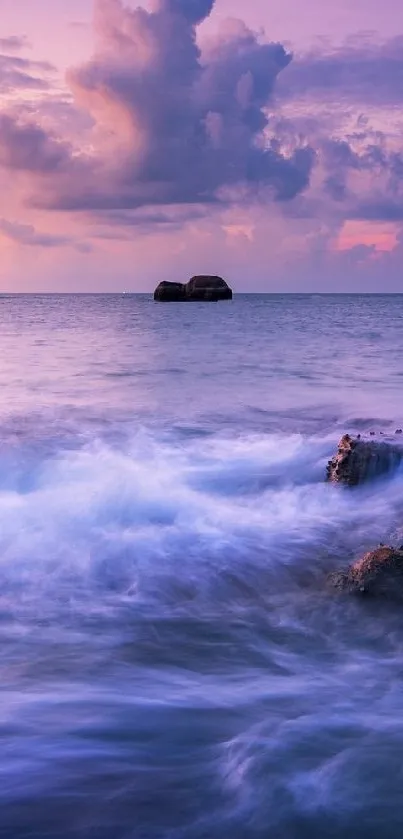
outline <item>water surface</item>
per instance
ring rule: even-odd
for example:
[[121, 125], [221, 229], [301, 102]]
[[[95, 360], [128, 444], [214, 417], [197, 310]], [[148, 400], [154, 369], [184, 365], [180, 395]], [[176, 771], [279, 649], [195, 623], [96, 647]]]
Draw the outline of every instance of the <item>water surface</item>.
[[397, 538], [403, 524], [403, 474], [347, 494], [322, 482], [326, 464], [342, 431], [392, 431], [403, 426], [402, 296], [240, 296], [226, 304], [156, 304], [147, 296], [4, 296], [0, 297], [0, 577], [0, 836], [10, 839], [318, 839], [325, 837], [400, 837], [403, 823], [403, 622], [399, 609], [337, 597], [326, 586], [326, 574], [378, 542]]

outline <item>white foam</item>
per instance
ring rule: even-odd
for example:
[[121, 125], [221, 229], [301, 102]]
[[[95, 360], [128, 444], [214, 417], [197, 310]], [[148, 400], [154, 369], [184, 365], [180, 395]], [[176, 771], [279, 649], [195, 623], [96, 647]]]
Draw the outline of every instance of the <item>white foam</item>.
[[292, 567], [309, 548], [312, 555], [341, 541], [352, 548], [387, 537], [403, 505], [403, 481], [398, 477], [384, 484], [351, 493], [323, 483], [326, 460], [335, 442], [326, 439], [262, 435], [168, 442], [142, 430], [123, 448], [114, 448], [100, 441], [75, 451], [60, 452], [58, 456], [30, 465], [30, 482], [27, 491], [8, 490], [0, 492], [0, 570], [3, 594], [11, 584], [26, 596], [76, 596], [77, 590], [110, 587], [141, 596], [163, 596], [163, 587], [169, 577], [185, 582], [188, 578], [199, 593], [206, 585], [214, 587], [214, 576], [223, 569], [241, 570], [245, 565], [256, 570], [272, 568], [280, 577], [282, 567]]

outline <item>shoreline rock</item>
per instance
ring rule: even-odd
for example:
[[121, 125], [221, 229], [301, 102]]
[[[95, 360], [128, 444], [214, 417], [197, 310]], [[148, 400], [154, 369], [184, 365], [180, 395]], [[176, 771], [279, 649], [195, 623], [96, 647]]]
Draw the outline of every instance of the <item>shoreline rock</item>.
[[162, 302], [171, 302], [200, 301], [217, 302], [223, 300], [232, 300], [233, 294], [231, 289], [222, 277], [210, 275], [198, 275], [193, 277], [185, 284], [181, 283], [162, 281], [155, 290], [154, 295], [154, 300]]
[[396, 548], [382, 545], [372, 551], [368, 552], [351, 566], [347, 571], [335, 572], [330, 575], [329, 580], [330, 584], [341, 592], [353, 594], [403, 600], [403, 546]]
[[352, 487], [363, 483], [394, 471], [400, 465], [403, 455], [403, 447], [398, 445], [395, 440], [389, 441], [383, 436], [383, 440], [376, 440], [371, 432], [371, 439], [366, 439], [359, 435], [353, 437], [346, 433], [340, 440], [336, 454], [328, 463], [326, 473], [326, 482], [339, 483]]

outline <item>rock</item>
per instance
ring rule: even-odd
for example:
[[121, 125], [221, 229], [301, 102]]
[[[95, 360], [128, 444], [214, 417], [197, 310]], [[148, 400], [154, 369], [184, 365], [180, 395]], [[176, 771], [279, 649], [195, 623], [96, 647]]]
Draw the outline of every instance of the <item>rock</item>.
[[225, 281], [221, 277], [215, 276], [206, 276], [200, 275], [191, 278], [186, 287], [186, 295], [188, 300], [210, 300], [214, 301], [223, 300], [228, 300], [232, 299], [232, 291]]
[[376, 549], [367, 553], [360, 559], [346, 572], [337, 572], [329, 576], [331, 584], [340, 590], [355, 594], [387, 597], [395, 599], [403, 599], [403, 549], [381, 546]]
[[401, 429], [397, 429], [395, 432], [395, 434], [399, 435], [403, 433], [403, 430]]
[[154, 293], [154, 300], [163, 301], [178, 301], [186, 299], [186, 287], [184, 284], [166, 281], [162, 281], [157, 287]]
[[341, 483], [350, 486], [356, 486], [369, 480], [391, 472], [400, 464], [403, 454], [403, 448], [394, 443], [386, 441], [367, 440], [359, 436], [354, 438], [346, 433], [339, 442], [337, 453], [328, 463], [327, 470], [327, 482]]
[[154, 300], [170, 302], [171, 301], [208, 301], [231, 300], [233, 295], [231, 289], [225, 281], [225, 280], [217, 276], [201, 275], [192, 277], [187, 284], [164, 281], [159, 284], [154, 293]]

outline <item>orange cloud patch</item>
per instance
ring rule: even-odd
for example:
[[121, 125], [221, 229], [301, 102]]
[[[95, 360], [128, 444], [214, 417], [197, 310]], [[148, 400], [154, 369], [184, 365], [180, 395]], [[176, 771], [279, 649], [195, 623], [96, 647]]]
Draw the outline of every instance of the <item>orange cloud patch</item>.
[[394, 250], [398, 242], [397, 231], [395, 225], [388, 223], [382, 223], [350, 220], [346, 220], [335, 242], [334, 247], [335, 251], [343, 251], [350, 250], [359, 245], [374, 247], [376, 251], [388, 252]]

